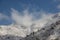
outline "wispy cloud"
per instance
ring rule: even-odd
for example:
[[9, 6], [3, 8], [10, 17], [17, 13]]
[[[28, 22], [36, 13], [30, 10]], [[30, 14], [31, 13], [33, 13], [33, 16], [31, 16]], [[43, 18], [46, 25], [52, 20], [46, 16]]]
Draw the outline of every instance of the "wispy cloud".
[[[20, 15], [20, 12], [14, 9], [10, 9], [12, 10], [11, 14], [11, 18], [15, 21], [14, 22], [15, 25], [19, 25], [23, 31], [19, 31], [23, 33], [24, 33], [24, 29], [26, 34], [24, 35], [29, 35], [30, 33], [34, 31], [35, 32], [40, 29], [44, 27], [46, 23], [47, 23], [52, 20], [52, 16], [55, 14], [45, 14], [47, 13], [43, 11], [41, 12], [40, 10], [40, 13], [41, 17], [37, 20], [33, 20], [34, 18], [32, 15], [34, 14], [29, 14], [29, 13], [28, 9], [23, 11], [24, 15]], [[38, 13], [37, 11], [36, 13]], [[21, 12], [21, 14], [22, 14], [22, 13]], [[19, 26], [17, 26], [17, 27], [18, 27]]]
[[9, 17], [1, 13], [0, 14], [0, 20], [7, 19], [8, 21]]
[[[54, 14], [48, 13], [48, 14], [45, 12], [44, 11], [36, 12], [36, 14], [40, 13], [40, 18], [36, 20], [35, 20], [33, 15], [35, 12], [32, 13], [32, 14], [27, 10], [29, 9], [27, 9], [23, 11], [22, 12], [22, 13], [17, 10], [16, 10], [12, 8], [11, 11], [11, 17], [13, 21], [12, 25], [6, 26], [8, 27], [4, 26], [7, 28], [3, 29], [2, 34], [5, 32], [6, 34], [15, 35], [19, 36], [24, 37], [27, 35], [28, 35], [32, 32], [34, 31], [35, 32], [39, 30], [44, 27], [47, 23], [51, 23], [52, 19], [54, 21], [52, 17], [54, 16]], [[2, 16], [0, 17], [2, 18], [8, 18], [8, 16], [4, 16], [6, 15]], [[24, 13], [24, 15], [20, 15], [23, 13]], [[9, 30], [10, 31], [7, 30], [8, 28]], [[5, 29], [6, 31], [7, 32], [4, 31]], [[2, 15], [1, 13], [0, 15]], [[59, 14], [60, 14], [60, 13], [59, 12]]]
[[60, 5], [59, 6], [58, 4], [57, 9], [60, 9]]
[[16, 23], [17, 24], [23, 25], [26, 26], [30, 26], [32, 23], [32, 16], [28, 14], [28, 11], [24, 10], [26, 11], [22, 11], [24, 12], [24, 16], [23, 16], [19, 14], [21, 13], [16, 10], [12, 9], [12, 13], [10, 14], [12, 14], [12, 18]]

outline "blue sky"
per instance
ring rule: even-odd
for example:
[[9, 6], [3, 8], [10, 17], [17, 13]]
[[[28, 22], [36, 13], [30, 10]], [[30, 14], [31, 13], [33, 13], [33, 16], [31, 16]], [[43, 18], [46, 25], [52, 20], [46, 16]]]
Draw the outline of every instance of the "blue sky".
[[[4, 15], [9, 17], [9, 19], [4, 19], [0, 20], [0, 25], [7, 25], [12, 23], [11, 14], [11, 8], [12, 8], [20, 12], [21, 12], [26, 9], [28, 8], [28, 9], [30, 13], [35, 11], [38, 12], [41, 10], [42, 10], [48, 13], [54, 13], [52, 14], [60, 12], [60, 7], [57, 7], [60, 5], [60, 1], [58, 0], [0, 0], [0, 13]], [[33, 14], [35, 13], [32, 14], [36, 16], [38, 13]], [[21, 14], [23, 14], [22, 12]], [[39, 16], [38, 15], [38, 17], [39, 17]]]

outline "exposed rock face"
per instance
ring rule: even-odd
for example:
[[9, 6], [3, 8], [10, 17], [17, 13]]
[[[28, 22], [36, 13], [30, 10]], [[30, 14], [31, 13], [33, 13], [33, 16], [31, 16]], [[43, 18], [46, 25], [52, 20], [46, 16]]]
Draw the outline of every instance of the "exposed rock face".
[[59, 21], [55, 21], [57, 22], [51, 24], [48, 26], [46, 26], [40, 30], [37, 31], [39, 32], [34, 32], [29, 35], [28, 35], [24, 38], [18, 36], [14, 36], [10, 35], [0, 36], [0, 40], [60, 40], [60, 19]]
[[17, 36], [7, 35], [3, 35], [5, 36], [0, 36], [0, 40], [21, 40], [21, 37]]
[[34, 32], [29, 35], [26, 35], [28, 36], [23, 39], [24, 40], [60, 40], [60, 20], [56, 22], [51, 24], [50, 25], [45, 27], [40, 30], [37, 31], [39, 32]]

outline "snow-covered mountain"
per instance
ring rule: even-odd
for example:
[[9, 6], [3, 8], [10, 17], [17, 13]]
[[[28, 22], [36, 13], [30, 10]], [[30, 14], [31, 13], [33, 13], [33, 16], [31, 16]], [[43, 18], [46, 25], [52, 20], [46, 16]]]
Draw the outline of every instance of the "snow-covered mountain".
[[[50, 24], [48, 23], [44, 28], [41, 28], [41, 30], [39, 30], [37, 32], [34, 32], [29, 35], [27, 35], [28, 36], [22, 39], [22, 40], [60, 40], [60, 16], [59, 15], [55, 15], [53, 16], [54, 18], [53, 19], [55, 19], [53, 21], [52, 20]], [[55, 20], [55, 21], [54, 21]]]
[[[51, 17], [51, 20], [47, 18], [45, 19], [44, 17], [43, 23], [42, 22], [39, 22], [39, 19], [38, 22], [34, 22], [31, 26], [28, 27], [25, 27], [24, 25], [12, 24], [12, 25], [8, 25], [8, 26], [5, 25], [4, 26], [0, 26], [0, 36], [2, 36], [0, 38], [2, 37], [3, 38], [3, 35], [4, 37], [8, 36], [8, 37], [11, 37], [12, 34], [13, 37], [15, 36], [15, 37], [18, 37], [18, 39], [16, 39], [16, 40], [53, 40], [59, 38], [60, 35], [60, 30], [59, 30], [60, 29], [60, 13], [59, 14], [56, 14]], [[9, 39], [9, 40], [15, 40], [15, 39]], [[19, 37], [21, 38], [22, 37], [22, 39], [19, 39]], [[42, 24], [39, 24], [39, 23], [42, 23]], [[37, 23], [38, 25], [36, 25]], [[2, 38], [1, 40], [3, 40]], [[5, 40], [7, 40], [6, 38]], [[43, 25], [43, 24], [45, 24]], [[44, 21], [45, 20], [45, 21]]]

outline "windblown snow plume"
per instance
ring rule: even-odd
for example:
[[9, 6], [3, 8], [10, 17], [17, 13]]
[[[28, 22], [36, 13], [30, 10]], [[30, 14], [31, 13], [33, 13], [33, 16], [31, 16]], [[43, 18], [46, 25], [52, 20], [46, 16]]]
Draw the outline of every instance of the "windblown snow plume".
[[[30, 15], [28, 10], [25, 10], [23, 11], [24, 15], [19, 14], [22, 13], [14, 9], [12, 9], [11, 13], [11, 17], [14, 22], [10, 25], [8, 26], [1, 26], [0, 31], [0, 35], [8, 35], [6, 34], [12, 35], [24, 37], [26, 37], [26, 35], [28, 35], [33, 32], [36, 32], [42, 28], [46, 25], [47, 25], [47, 23], [50, 24], [53, 22], [55, 22], [57, 19], [53, 16], [56, 14], [47, 14], [42, 12], [40, 13], [41, 17], [39, 19], [35, 20], [34, 21], [33, 13], [31, 14]], [[60, 17], [60, 13], [58, 13], [59, 15]], [[37, 13], [38, 13], [38, 12], [37, 11]], [[56, 20], [55, 21], [55, 19], [56, 19]], [[50, 23], [48, 23], [48, 22], [49, 22]]]

